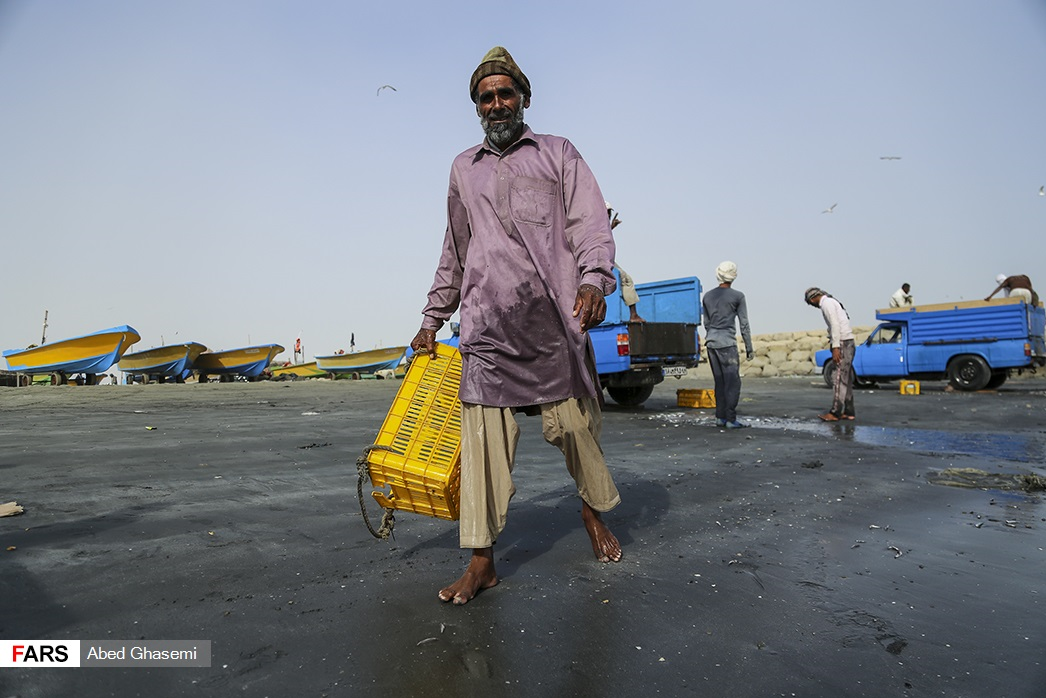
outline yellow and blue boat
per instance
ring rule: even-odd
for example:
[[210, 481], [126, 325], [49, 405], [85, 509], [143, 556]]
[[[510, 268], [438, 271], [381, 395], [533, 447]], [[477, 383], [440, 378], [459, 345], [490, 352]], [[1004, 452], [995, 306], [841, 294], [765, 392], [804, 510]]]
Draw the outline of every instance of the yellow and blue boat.
[[207, 346], [194, 342], [173, 345], [168, 345], [124, 355], [119, 362], [119, 369], [127, 373], [159, 378], [161, 381], [166, 378], [174, 378], [180, 383], [190, 373], [198, 356], [207, 350]]
[[317, 361], [303, 363], [276, 367], [271, 369], [272, 378], [282, 380], [303, 378], [322, 377], [329, 374], [317, 367]]
[[205, 382], [210, 374], [230, 377], [238, 375], [248, 378], [258, 378], [269, 366], [275, 356], [285, 351], [284, 347], [278, 344], [266, 344], [215, 352], [205, 352], [199, 355], [193, 363], [198, 375], [199, 382]]
[[118, 362], [129, 348], [140, 340], [140, 334], [130, 326], [121, 325], [82, 336], [47, 343], [26, 349], [2, 351], [11, 371], [33, 375], [51, 373], [62, 377], [72, 374], [81, 373], [90, 377], [107, 371]]
[[403, 359], [408, 346], [399, 346], [346, 354], [338, 354], [326, 356], [316, 356], [316, 364], [318, 369], [328, 374], [370, 374], [380, 370], [395, 369]]

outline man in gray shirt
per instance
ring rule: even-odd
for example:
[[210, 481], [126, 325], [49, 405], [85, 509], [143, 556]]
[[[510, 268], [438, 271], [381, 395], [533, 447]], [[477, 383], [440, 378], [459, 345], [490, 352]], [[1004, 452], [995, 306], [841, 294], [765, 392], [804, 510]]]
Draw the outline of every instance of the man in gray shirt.
[[719, 285], [704, 294], [702, 301], [703, 321], [706, 333], [705, 344], [710, 365], [714, 377], [716, 406], [716, 425], [730, 429], [747, 427], [736, 419], [736, 409], [740, 396], [741, 381], [739, 371], [739, 357], [735, 326], [739, 324], [748, 360], [754, 356], [744, 293], [731, 288], [737, 274], [737, 265], [730, 261], [724, 261], [716, 268], [716, 275]]

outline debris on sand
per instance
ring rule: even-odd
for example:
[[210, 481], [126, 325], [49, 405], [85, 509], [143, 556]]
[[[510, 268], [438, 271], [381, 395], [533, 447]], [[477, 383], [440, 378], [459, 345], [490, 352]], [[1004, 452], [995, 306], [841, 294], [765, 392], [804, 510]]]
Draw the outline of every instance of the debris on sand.
[[1032, 473], [1020, 474], [1021, 485], [1021, 489], [1027, 492], [1046, 491], [1046, 478]]
[[1028, 492], [1046, 491], [1046, 478], [1032, 473], [989, 473], [985, 471], [973, 468], [948, 468], [937, 472], [931, 472], [927, 474], [927, 481], [934, 484], [957, 487], [986, 489], [1017, 490]]
[[13, 501], [1, 504], [0, 505], [0, 517], [3, 517], [19, 515], [24, 512], [24, 508]]

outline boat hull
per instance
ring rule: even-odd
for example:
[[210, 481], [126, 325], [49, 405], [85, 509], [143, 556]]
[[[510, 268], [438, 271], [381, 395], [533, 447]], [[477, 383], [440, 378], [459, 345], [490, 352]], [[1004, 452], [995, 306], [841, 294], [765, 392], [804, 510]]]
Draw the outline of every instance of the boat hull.
[[378, 349], [350, 354], [340, 354], [316, 357], [316, 364], [318, 368], [326, 373], [340, 374], [347, 373], [369, 374], [381, 370], [394, 369], [404, 357], [407, 346]]
[[328, 372], [321, 370], [317, 367], [317, 361], [274, 368], [271, 371], [273, 378], [300, 377], [319, 377], [326, 376]]
[[128, 373], [154, 376], [173, 377], [184, 375], [186, 371], [192, 369], [194, 362], [199, 355], [206, 351], [206, 347], [200, 343], [191, 342], [185, 344], [164, 346], [131, 354], [127, 354], [122, 357], [119, 363], [120, 370]]
[[30, 374], [58, 373], [67, 374], [79, 373], [90, 374], [104, 373], [117, 363], [131, 346], [140, 340], [140, 335], [132, 327], [125, 325], [106, 329], [87, 335], [58, 341], [23, 350], [5, 350], [3, 354], [11, 371]]
[[217, 352], [206, 352], [199, 355], [194, 363], [194, 367], [200, 376], [215, 375], [239, 375], [249, 378], [253, 378], [262, 374], [268, 367], [274, 357], [285, 350], [280, 344], [268, 344], [241, 348]]

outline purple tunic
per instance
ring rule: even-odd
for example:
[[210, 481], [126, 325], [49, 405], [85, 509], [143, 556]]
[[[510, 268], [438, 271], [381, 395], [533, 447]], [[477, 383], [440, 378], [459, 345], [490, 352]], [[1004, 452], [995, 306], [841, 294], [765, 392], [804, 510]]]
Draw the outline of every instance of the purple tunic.
[[535, 134], [526, 126], [521, 139], [500, 154], [484, 143], [459, 154], [452, 165], [448, 198], [448, 225], [440, 260], [424, 311], [423, 328], [438, 330], [460, 306], [460, 350], [464, 359], [459, 399], [466, 403], [503, 407], [519, 407], [600, 394], [590, 358], [591, 346], [572, 313], [579, 285], [590, 284], [608, 294], [616, 288], [612, 269], [615, 249], [604, 200], [592, 172], [573, 145], [563, 137]]

